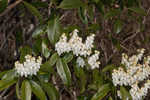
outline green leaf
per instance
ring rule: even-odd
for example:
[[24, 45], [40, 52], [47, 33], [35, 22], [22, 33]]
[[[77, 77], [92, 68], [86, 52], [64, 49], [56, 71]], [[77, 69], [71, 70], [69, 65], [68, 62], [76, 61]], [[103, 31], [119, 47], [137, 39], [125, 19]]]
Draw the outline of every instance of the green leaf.
[[23, 62], [25, 60], [25, 56], [28, 54], [32, 55], [30, 54], [32, 54], [32, 49], [30, 47], [26, 46], [22, 47], [24, 48], [20, 48], [20, 54], [21, 52], [20, 58], [20, 62]]
[[92, 0], [93, 2], [97, 3], [101, 0]]
[[88, 26], [88, 30], [91, 32], [96, 32], [96, 31], [101, 29], [100, 25], [98, 24], [91, 24]]
[[116, 66], [112, 64], [106, 66], [102, 69], [102, 73], [103, 72], [111, 71], [116, 68]]
[[47, 31], [48, 37], [50, 41], [53, 45], [58, 41], [60, 34], [60, 27], [59, 18], [58, 17], [54, 19], [53, 19], [48, 22], [48, 26]]
[[96, 2], [96, 6], [102, 15], [104, 16], [105, 8], [105, 6], [101, 0], [98, 0], [97, 4]]
[[31, 88], [30, 84], [28, 80], [24, 80], [22, 83], [21, 90], [21, 96], [22, 100], [31, 100]]
[[114, 32], [118, 34], [119, 33], [120, 33], [123, 27], [123, 22], [121, 20], [117, 20], [116, 22], [115, 20], [114, 27]]
[[59, 54], [55, 53], [50, 57], [49, 62], [51, 66], [54, 66], [55, 65], [58, 59], [58, 55]]
[[65, 54], [63, 58], [66, 63], [69, 63], [73, 58], [73, 54], [72, 53], [69, 53]]
[[50, 52], [49, 48], [48, 48], [46, 43], [43, 41], [42, 44], [42, 52], [45, 58], [48, 58], [50, 56]]
[[44, 63], [40, 68], [41, 71], [48, 72], [50, 73], [54, 71], [53, 70], [52, 68], [56, 63], [58, 59], [58, 54], [56, 53], [54, 53], [47, 62]]
[[50, 78], [50, 73], [44, 72], [39, 71], [38, 74], [38, 78], [44, 82], [48, 82]]
[[68, 9], [78, 8], [85, 5], [84, 4], [81, 0], [63, 0], [59, 6], [59, 8]]
[[37, 27], [32, 34], [33, 39], [34, 38], [42, 34], [44, 34], [44, 30], [46, 29], [46, 25], [42, 25], [42, 26]]
[[144, 9], [137, 7], [133, 7], [131, 8], [127, 8], [130, 10], [141, 15], [146, 16], [147, 15], [145, 11], [144, 10]]
[[12, 80], [16, 77], [16, 73], [15, 69], [13, 69], [8, 71], [3, 75], [2, 80]]
[[104, 84], [104, 80], [101, 74], [98, 69], [94, 69], [93, 72], [93, 82], [96, 86], [96, 89]]
[[46, 100], [46, 96], [43, 90], [39, 84], [38, 84], [34, 81], [30, 80], [31, 88], [32, 88], [32, 92], [41, 100]]
[[47, 2], [37, 1], [33, 2], [31, 2], [33, 3], [31, 4], [37, 8], [44, 8], [42, 7], [47, 8], [49, 6]]
[[0, 78], [2, 78], [6, 73], [10, 71], [11, 70], [8, 70], [0, 72]]
[[19, 80], [16, 84], [16, 94], [18, 99], [21, 99], [20, 91], [19, 84]]
[[38, 8], [36, 8], [32, 5], [27, 2], [23, 1], [24, 4], [32, 14], [38, 18], [41, 24], [43, 21], [43, 19], [41, 13], [36, 9]]
[[1, 0], [0, 3], [0, 13], [1, 13], [7, 8], [8, 0]]
[[84, 7], [80, 7], [79, 9], [78, 7], [78, 14], [81, 20], [84, 24], [88, 24], [87, 11], [88, 10]]
[[0, 91], [9, 87], [15, 83], [16, 83], [16, 80], [14, 79], [12, 80], [0, 80]]
[[33, 44], [33, 52], [37, 55], [41, 54], [42, 50], [42, 46], [40, 45], [42, 45], [42, 41], [41, 37], [40, 37], [36, 39]]
[[80, 88], [80, 93], [83, 93], [85, 91], [85, 87], [87, 82], [87, 79], [85, 71], [84, 72], [83, 68], [79, 67], [78, 64], [75, 64], [74, 67], [75, 75], [79, 78], [79, 82], [80, 86], [79, 84]]
[[126, 89], [125, 87], [121, 86], [120, 89], [121, 94], [122, 98], [122, 100], [128, 100], [126, 99], [132, 100], [132, 98], [130, 94]]
[[110, 96], [108, 100], [113, 100], [111, 96]]
[[78, 95], [77, 100], [90, 100], [89, 97], [90, 96], [79, 96]]
[[46, 90], [47, 95], [48, 95], [50, 100], [59, 100], [59, 94], [55, 87], [50, 83], [47, 83], [41, 82], [41, 84], [44, 89], [45, 92]]
[[67, 64], [63, 59], [59, 58], [57, 61], [56, 65], [57, 69], [57, 71], [58, 73], [65, 85], [69, 86], [71, 83], [71, 74]]
[[46, 61], [45, 63], [41, 65], [40, 70], [40, 71], [45, 72], [51, 73], [53, 71], [52, 66], [51, 66], [49, 61]]
[[111, 89], [110, 85], [108, 84], [104, 84], [104, 85], [100, 87], [97, 93], [93, 96], [91, 100], [102, 100], [107, 94]]
[[107, 13], [106, 14], [104, 17], [104, 19], [108, 19], [114, 17], [114, 16], [118, 16], [120, 14], [120, 10], [114, 9], [112, 10], [111, 10]]

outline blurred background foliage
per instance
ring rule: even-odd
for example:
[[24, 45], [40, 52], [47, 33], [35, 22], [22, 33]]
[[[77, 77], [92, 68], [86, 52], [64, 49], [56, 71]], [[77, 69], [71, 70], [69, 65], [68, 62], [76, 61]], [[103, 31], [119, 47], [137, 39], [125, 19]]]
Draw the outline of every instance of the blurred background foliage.
[[[51, 80], [52, 82], [59, 91], [62, 100], [105, 100], [118, 100], [116, 94], [116, 87], [114, 87], [111, 81], [111, 72], [120, 62], [121, 53], [125, 52], [129, 54], [133, 54], [137, 48], [147, 48], [147, 55], [150, 51], [150, 43], [149, 45], [150, 37], [150, 7], [149, 9], [150, 1], [148, 0], [0, 0], [0, 70], [3, 71], [3, 70], [13, 68], [14, 62], [20, 58], [21, 61], [23, 61], [25, 55], [28, 54], [41, 55], [45, 58], [44, 60], [45, 62], [41, 68], [43, 72], [40, 77], [47, 81]], [[57, 54], [54, 53], [54, 45], [58, 40], [60, 36], [64, 31], [67, 35], [75, 29], [81, 30], [80, 31], [79, 35], [84, 38], [91, 33], [96, 33], [95, 48], [101, 51], [101, 65], [100, 69], [92, 71], [87, 71], [81, 68], [77, 67], [77, 65], [69, 62], [73, 59], [72, 54], [64, 55], [63, 58], [59, 58]], [[67, 85], [63, 85], [63, 84], [60, 78], [63, 80], [64, 77], [58, 77], [57, 72], [56, 74], [55, 69], [63, 71], [67, 77], [67, 81], [63, 82]], [[124, 94], [123, 99], [124, 100], [128, 97], [131, 98], [128, 92], [125, 87], [121, 87], [121, 93]], [[11, 93], [15, 90], [11, 88], [7, 91], [11, 91], [7, 96], [7, 100], [9, 96], [13, 96]], [[59, 69], [59, 66], [63, 66], [64, 69]], [[56, 67], [54, 68], [51, 67], [56, 65]], [[149, 95], [146, 100], [149, 100]], [[54, 97], [54, 100], [59, 99]], [[16, 99], [15, 95], [13, 98]]]

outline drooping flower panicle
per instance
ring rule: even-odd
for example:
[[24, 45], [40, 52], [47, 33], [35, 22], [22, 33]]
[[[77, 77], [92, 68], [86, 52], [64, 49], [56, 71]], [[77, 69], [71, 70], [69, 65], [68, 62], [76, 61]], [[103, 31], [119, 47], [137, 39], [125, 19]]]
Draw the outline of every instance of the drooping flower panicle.
[[55, 45], [55, 49], [59, 55], [60, 55], [66, 52], [68, 53], [68, 52], [72, 51], [74, 55], [79, 56], [85, 56], [85, 57], [91, 54], [92, 53], [91, 49], [93, 48], [93, 44], [95, 35], [93, 34], [90, 36], [88, 36], [84, 44], [82, 41], [82, 38], [77, 35], [78, 31], [76, 28], [72, 33], [72, 35], [70, 39], [70, 40], [67, 41], [67, 38], [65, 34], [63, 34], [60, 38], [60, 39]]
[[83, 42], [81, 37], [78, 36], [78, 30], [76, 29], [72, 32], [71, 36], [72, 37], [68, 40], [66, 35], [64, 33], [60, 38], [60, 39], [55, 45], [55, 49], [59, 55], [64, 54], [62, 53], [67, 53], [72, 51], [73, 54], [78, 57], [77, 60], [78, 65], [82, 67], [85, 65], [85, 61], [79, 56], [83, 56], [84, 58], [88, 58], [88, 62], [90, 66], [91, 64], [91, 69], [98, 68], [100, 63], [101, 62], [97, 61], [99, 58], [99, 53], [98, 51], [94, 52], [96, 53], [92, 55], [93, 51], [92, 53], [92, 48], [94, 47], [93, 42], [94, 44], [94, 39], [95, 35], [93, 34], [87, 37], [88, 38], [84, 41], [86, 42]]
[[[124, 65], [126, 70], [123, 69], [123, 67], [119, 67], [118, 70], [113, 70], [112, 77], [113, 84], [116, 86], [118, 85], [123, 86], [123, 85], [125, 86], [129, 86], [131, 87], [130, 92], [131, 95], [133, 100], [141, 100], [145, 95], [146, 97], [147, 92], [150, 87], [150, 82], [148, 79], [147, 81], [144, 85], [144, 86], [140, 88], [140, 87], [137, 85], [141, 82], [145, 80], [149, 77], [150, 73], [150, 65], [149, 67], [150, 61], [150, 56], [145, 57], [143, 58], [144, 51], [145, 51], [144, 49], [141, 49], [137, 50], [138, 54], [136, 55], [132, 55], [134, 56], [129, 57], [125, 54], [122, 55], [122, 59], [121, 63]], [[142, 62], [141, 64], [142, 60], [142, 57], [143, 59], [143, 64]]]
[[91, 69], [99, 68], [99, 66], [100, 62], [96, 60], [100, 59], [99, 58], [99, 56], [100, 52], [95, 50], [95, 54], [91, 55], [88, 59], [88, 63], [91, 67]]
[[25, 58], [25, 62], [21, 63], [18, 61], [15, 62], [15, 67], [17, 74], [18, 74], [22, 77], [25, 76], [25, 77], [29, 76], [36, 75], [40, 68], [40, 66], [42, 62], [42, 58], [39, 56], [37, 60], [36, 58], [31, 56], [32, 55], [26, 55]]

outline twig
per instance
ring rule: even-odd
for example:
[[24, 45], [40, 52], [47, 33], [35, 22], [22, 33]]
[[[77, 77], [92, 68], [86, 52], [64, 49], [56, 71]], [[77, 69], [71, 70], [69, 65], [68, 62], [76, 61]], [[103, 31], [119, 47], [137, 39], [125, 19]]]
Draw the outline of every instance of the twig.
[[6, 14], [12, 9], [24, 0], [17, 0], [16, 2], [7, 7], [5, 11], [0, 14], [0, 17], [4, 16]]
[[[4, 40], [0, 47], [0, 52], [7, 41], [10, 36], [11, 36], [13, 32], [16, 28], [15, 28], [13, 29], [12, 29], [6, 37], [6, 39], [4, 39]], [[15, 25], [18, 26], [20, 24]]]
[[1, 94], [0, 97], [3, 97], [8, 90], [10, 88], [5, 89]]
[[136, 33], [135, 33], [132, 35], [126, 38], [122, 43], [124, 43], [129, 40], [135, 37], [139, 32], [138, 32]]

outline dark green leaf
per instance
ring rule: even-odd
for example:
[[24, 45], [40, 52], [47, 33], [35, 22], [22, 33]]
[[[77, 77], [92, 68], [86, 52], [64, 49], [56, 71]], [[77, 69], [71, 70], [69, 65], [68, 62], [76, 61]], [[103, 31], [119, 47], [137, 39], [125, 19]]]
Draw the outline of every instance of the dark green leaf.
[[141, 15], [146, 16], [147, 15], [145, 11], [144, 10], [144, 9], [136, 7], [131, 7], [133, 8], [127, 8], [130, 10]]
[[0, 72], [0, 78], [2, 78], [6, 73], [10, 71], [11, 70], [8, 70]]
[[114, 9], [115, 10], [111, 10], [107, 13], [106, 14], [104, 17], [104, 19], [108, 19], [114, 17], [114, 16], [118, 16], [120, 14], [120, 10]]
[[8, 0], [1, 0], [0, 3], [0, 13], [1, 13], [7, 8]]
[[41, 26], [40, 26], [36, 28], [32, 34], [33, 39], [34, 38], [42, 34], [44, 34], [44, 31], [46, 27], [45, 25]]
[[41, 66], [40, 70], [46, 72], [53, 72], [53, 69], [52, 68], [56, 63], [58, 59], [58, 54], [56, 53], [54, 53], [47, 62], [46, 62]]
[[93, 2], [97, 3], [101, 0], [92, 0]]
[[22, 83], [21, 90], [21, 96], [22, 100], [31, 100], [31, 88], [30, 84], [28, 80], [24, 80]]
[[95, 84], [97, 88], [103, 85], [104, 84], [104, 80], [98, 69], [94, 69], [93, 72], [93, 83]]
[[51, 66], [54, 66], [58, 59], [58, 55], [59, 54], [55, 53], [50, 57], [49, 62]]
[[69, 53], [65, 54], [65, 56], [63, 58], [66, 63], [69, 63], [73, 58], [73, 54], [72, 53]]
[[4, 89], [9, 87], [15, 83], [16, 83], [16, 80], [14, 79], [12, 80], [0, 80], [0, 91]]
[[75, 75], [79, 78], [79, 82], [80, 86], [79, 84], [81, 91], [80, 89], [80, 93], [83, 93], [85, 91], [85, 87], [87, 82], [87, 78], [85, 73], [83, 69], [84, 68], [79, 67], [76, 63], [74, 66]]
[[20, 58], [20, 62], [23, 62], [25, 60], [25, 56], [29, 54], [31, 55], [32, 53], [32, 49], [30, 47], [26, 46], [22, 48], [20, 48], [20, 54], [21, 52]]
[[91, 24], [88, 26], [88, 30], [91, 32], [96, 32], [96, 31], [101, 29], [100, 25], [98, 24]]
[[30, 82], [31, 84], [32, 92], [41, 100], [46, 100], [46, 96], [43, 90], [40, 85], [35, 82], [31, 80]]
[[105, 9], [104, 10], [105, 6], [102, 2], [103, 1], [99, 0], [96, 4], [96, 6], [101, 13], [103, 15], [104, 15]]
[[44, 92], [45, 90], [48, 95], [50, 100], [59, 100], [59, 94], [55, 87], [50, 83], [47, 83], [41, 82], [41, 84], [44, 89]]
[[38, 75], [38, 79], [39, 77], [41, 81], [42, 80], [44, 82], [48, 82], [50, 78], [50, 73], [44, 72], [39, 71]]
[[108, 100], [113, 100], [111, 96], [110, 96]]
[[58, 17], [54, 19], [53, 19], [48, 22], [48, 27], [47, 31], [48, 37], [50, 41], [53, 45], [58, 41], [60, 34], [60, 27], [59, 18]]
[[115, 20], [114, 27], [114, 32], [118, 34], [119, 33], [120, 33], [123, 27], [123, 22], [121, 20], [117, 20], [116, 22]]
[[57, 67], [57, 71], [59, 75], [63, 81], [65, 85], [69, 86], [71, 83], [71, 74], [67, 64], [63, 59], [59, 58], [57, 61], [56, 66]]
[[45, 72], [51, 73], [53, 71], [52, 66], [51, 66], [49, 61], [46, 61], [45, 63], [41, 65], [40, 70], [40, 71]]
[[50, 56], [50, 52], [49, 48], [48, 48], [46, 43], [43, 41], [42, 44], [42, 52], [45, 58], [48, 58]]
[[112, 71], [112, 70], [116, 68], [113, 64], [109, 65], [108, 65], [103, 68], [102, 72]]
[[125, 87], [121, 86], [120, 89], [122, 100], [128, 100], [126, 99], [132, 100], [132, 98], [130, 94], [126, 89]]
[[88, 24], [87, 11], [87, 9], [83, 7], [79, 7], [81, 8], [78, 8], [78, 14], [81, 20], [84, 24]]
[[59, 6], [59, 8], [68, 9], [78, 8], [85, 5], [84, 4], [81, 0], [63, 0]]
[[33, 50], [36, 55], [37, 55], [41, 54], [42, 50], [42, 45], [41, 47], [42, 43], [42, 39], [40, 37], [36, 39], [33, 44]]
[[36, 1], [31, 4], [37, 8], [43, 8], [41, 7], [47, 8], [48, 7], [48, 3], [46, 2], [38, 1]]
[[40, 13], [37, 9], [38, 8], [36, 8], [32, 5], [27, 2], [23, 1], [24, 4], [28, 9], [31, 13], [39, 19], [40, 23], [44, 22], [43, 21], [42, 15]]
[[79, 96], [78, 95], [77, 100], [91, 100], [87, 98], [89, 97], [88, 96]]
[[108, 84], [104, 84], [104, 85], [100, 87], [98, 91], [92, 98], [92, 100], [102, 100], [107, 94], [111, 89], [110, 85]]
[[16, 77], [16, 73], [15, 69], [13, 69], [8, 71], [4, 74], [6, 75], [3, 75], [2, 80], [12, 80]]
[[20, 90], [19, 86], [19, 82], [17, 82], [16, 85], [16, 94], [18, 99], [21, 99]]

